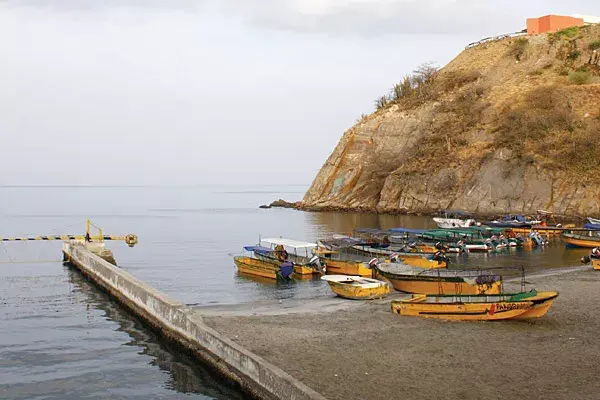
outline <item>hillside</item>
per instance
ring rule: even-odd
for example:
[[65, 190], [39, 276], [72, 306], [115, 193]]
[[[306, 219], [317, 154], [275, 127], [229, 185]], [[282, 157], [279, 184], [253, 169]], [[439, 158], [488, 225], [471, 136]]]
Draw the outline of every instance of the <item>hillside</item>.
[[510, 38], [486, 43], [467, 49], [436, 73], [425, 68], [394, 87], [390, 96], [378, 100], [378, 110], [362, 119], [345, 133], [311, 185], [299, 207], [305, 209], [335, 209], [389, 212], [430, 212], [443, 209], [465, 209], [479, 214], [528, 213], [544, 209], [567, 215], [600, 215], [600, 25], [568, 29], [557, 33]]

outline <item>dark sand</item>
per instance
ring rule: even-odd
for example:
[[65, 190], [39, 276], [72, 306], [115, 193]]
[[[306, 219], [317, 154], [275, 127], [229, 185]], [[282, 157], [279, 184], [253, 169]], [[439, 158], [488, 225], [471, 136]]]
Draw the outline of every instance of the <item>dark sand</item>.
[[571, 399], [600, 399], [600, 271], [587, 270], [551, 276], [540, 276], [528, 279], [537, 290], [558, 290], [561, 294], [546, 316], [533, 322], [451, 322], [394, 315], [390, 312], [389, 300], [367, 303], [331, 298], [317, 301], [318, 309], [311, 300], [284, 307], [286, 303], [262, 304], [258, 307], [198, 309], [204, 316], [206, 323], [273, 363], [330, 399], [513, 399], [518, 398]]

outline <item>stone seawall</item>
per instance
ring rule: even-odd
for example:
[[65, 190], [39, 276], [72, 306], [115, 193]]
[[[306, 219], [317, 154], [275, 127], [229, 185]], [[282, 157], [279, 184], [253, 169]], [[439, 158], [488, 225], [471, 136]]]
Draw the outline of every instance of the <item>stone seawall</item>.
[[204, 324], [200, 315], [179, 301], [174, 300], [123, 270], [103, 260], [86, 249], [83, 245], [75, 243], [64, 243], [63, 250], [66, 260], [104, 290], [162, 334], [165, 338], [181, 345], [191, 351], [200, 359], [211, 366], [228, 379], [238, 384], [243, 391], [255, 398], [264, 399], [325, 400], [324, 397], [280, 369], [228, 339]]

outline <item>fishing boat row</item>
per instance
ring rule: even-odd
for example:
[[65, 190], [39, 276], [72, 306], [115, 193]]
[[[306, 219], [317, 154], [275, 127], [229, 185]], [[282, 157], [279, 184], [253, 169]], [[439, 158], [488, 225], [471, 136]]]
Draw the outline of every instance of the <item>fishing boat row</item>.
[[[560, 235], [566, 230], [576, 228], [573, 224], [564, 225], [558, 221], [555, 215], [551, 212], [543, 210], [537, 210], [537, 215], [533, 216], [519, 215], [507, 215], [503, 217], [486, 221], [477, 222], [472, 214], [459, 210], [453, 211], [442, 211], [432, 219], [440, 229], [449, 229], [466, 228], [478, 226], [493, 228], [497, 228], [510, 229], [513, 233], [527, 234], [534, 232], [547, 236]], [[600, 229], [600, 219], [597, 219], [589, 217], [584, 229]]]

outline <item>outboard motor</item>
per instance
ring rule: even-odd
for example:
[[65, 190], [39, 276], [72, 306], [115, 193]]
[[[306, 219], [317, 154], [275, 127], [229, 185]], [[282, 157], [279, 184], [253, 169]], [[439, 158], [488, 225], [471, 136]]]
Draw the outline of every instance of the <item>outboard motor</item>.
[[489, 249], [492, 250], [494, 249], [494, 245], [491, 240], [491, 238], [490, 240], [489, 238], [484, 241], [485, 246]]
[[371, 259], [368, 263], [369, 267], [372, 269], [377, 266], [378, 262], [378, 259], [376, 258]]
[[436, 249], [441, 250], [443, 249], [443, 246], [441, 242], [436, 242], [434, 246]]
[[450, 260], [443, 252], [439, 251], [435, 253], [432, 258], [433, 260], [438, 261], [438, 263], [444, 262], [448, 265], [450, 262]]
[[463, 251], [461, 252], [467, 253], [469, 252], [465, 242], [462, 240], [461, 240], [457, 242], [457, 247]]
[[309, 260], [308, 265], [313, 266], [318, 272], [323, 273], [324, 271], [323, 265], [321, 263], [319, 257], [315, 255]]
[[395, 253], [392, 253], [390, 257], [390, 261], [393, 263], [395, 263], [399, 262], [399, 255]]

